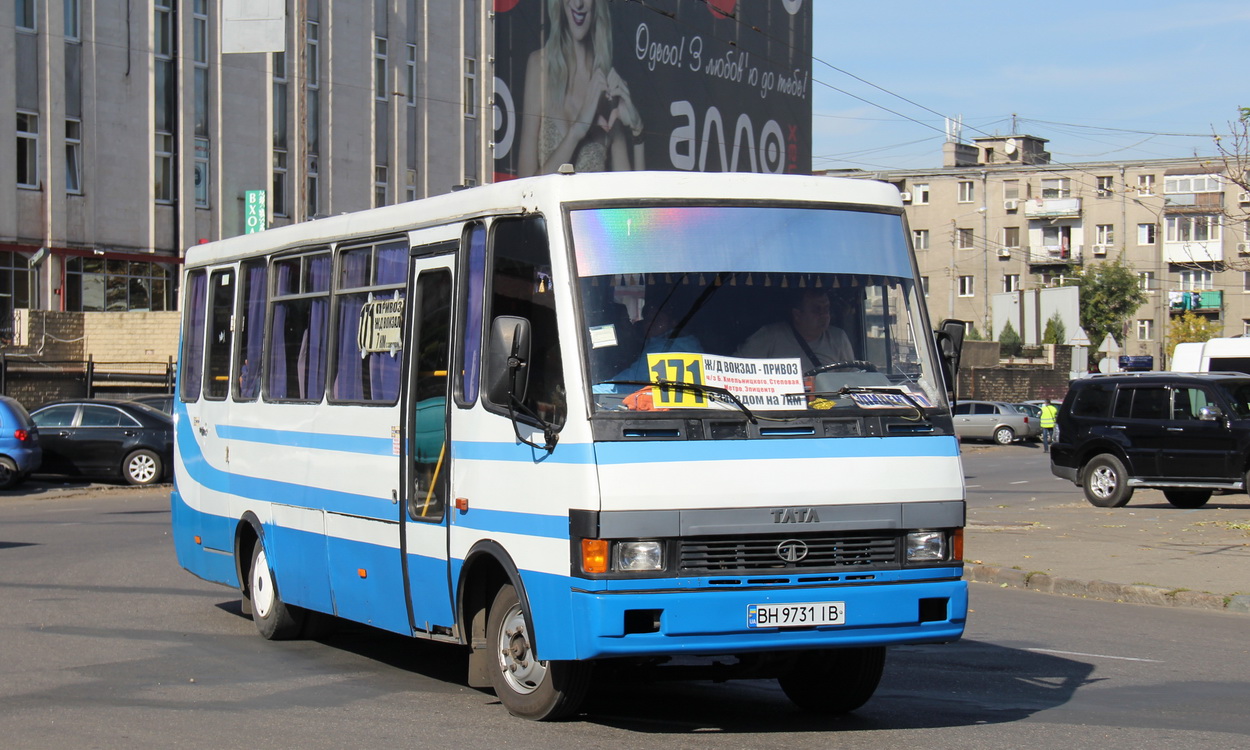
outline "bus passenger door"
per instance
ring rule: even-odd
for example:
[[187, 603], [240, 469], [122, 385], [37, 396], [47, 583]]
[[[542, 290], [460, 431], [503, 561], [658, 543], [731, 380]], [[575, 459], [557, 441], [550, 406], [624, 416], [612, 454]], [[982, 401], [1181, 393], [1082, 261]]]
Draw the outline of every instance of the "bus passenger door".
[[[450, 448], [448, 429], [448, 379], [453, 295], [452, 255], [443, 254], [411, 258], [408, 327], [404, 335], [407, 360], [403, 402], [403, 497], [400, 503], [401, 551], [406, 592], [414, 631], [429, 633], [437, 626], [450, 627], [454, 624], [448, 555], [447, 495], [449, 488]], [[450, 245], [414, 249], [413, 253], [455, 249]]]

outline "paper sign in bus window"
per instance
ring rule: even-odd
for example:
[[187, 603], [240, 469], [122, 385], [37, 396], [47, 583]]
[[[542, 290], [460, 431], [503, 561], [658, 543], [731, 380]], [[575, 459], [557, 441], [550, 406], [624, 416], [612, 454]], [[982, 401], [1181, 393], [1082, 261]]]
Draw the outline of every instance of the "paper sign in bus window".
[[[805, 408], [800, 359], [752, 359], [682, 352], [648, 354], [648, 374], [653, 382], [666, 381], [676, 383], [711, 386], [726, 389], [752, 410], [772, 410]], [[697, 389], [656, 387], [652, 389], [654, 408], [702, 408], [710, 405], [709, 397]]]

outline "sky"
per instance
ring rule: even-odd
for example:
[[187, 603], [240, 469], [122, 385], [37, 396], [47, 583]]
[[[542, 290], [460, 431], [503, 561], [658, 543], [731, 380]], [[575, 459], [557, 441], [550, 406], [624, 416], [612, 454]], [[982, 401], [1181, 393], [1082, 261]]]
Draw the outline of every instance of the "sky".
[[964, 139], [1015, 133], [1045, 138], [1054, 162], [1074, 163], [1215, 155], [1212, 133], [1228, 134], [1241, 106], [1250, 106], [1250, 66], [1244, 40], [1250, 29], [1250, 4], [1242, 0], [1136, 0], [1052, 0], [1040, 3], [984, 2], [980, 0], [867, 2], [811, 0], [814, 8], [813, 115], [813, 169], [911, 169], [940, 167], [946, 117], [962, 117]]

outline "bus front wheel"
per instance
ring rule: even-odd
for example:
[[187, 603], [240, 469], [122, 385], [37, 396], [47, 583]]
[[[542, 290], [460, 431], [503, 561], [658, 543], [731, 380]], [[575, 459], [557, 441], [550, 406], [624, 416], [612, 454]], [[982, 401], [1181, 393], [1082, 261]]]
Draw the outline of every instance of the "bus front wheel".
[[263, 637], [269, 640], [286, 640], [297, 638], [302, 631], [306, 612], [302, 609], [286, 604], [282, 599], [275, 585], [262, 539], [257, 539], [253, 548], [248, 580], [252, 615], [258, 630]]
[[882, 675], [885, 659], [885, 647], [864, 647], [808, 652], [796, 659], [793, 667], [778, 678], [778, 682], [783, 691], [792, 702], [805, 711], [830, 715], [844, 714], [859, 708], [873, 696]]
[[494, 652], [490, 676], [493, 689], [506, 709], [515, 716], [533, 720], [557, 720], [571, 715], [578, 710], [589, 686], [590, 666], [584, 662], [568, 661], [539, 661], [534, 657], [533, 640], [516, 589], [509, 583], [498, 591], [491, 605], [487, 620], [487, 644]]

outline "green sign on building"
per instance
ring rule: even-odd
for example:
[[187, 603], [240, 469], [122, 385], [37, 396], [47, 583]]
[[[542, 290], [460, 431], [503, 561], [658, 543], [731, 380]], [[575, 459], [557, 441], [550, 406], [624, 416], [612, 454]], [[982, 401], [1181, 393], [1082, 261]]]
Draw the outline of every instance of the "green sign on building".
[[267, 190], [246, 190], [245, 195], [245, 233], [249, 234], [263, 231], [267, 226]]

